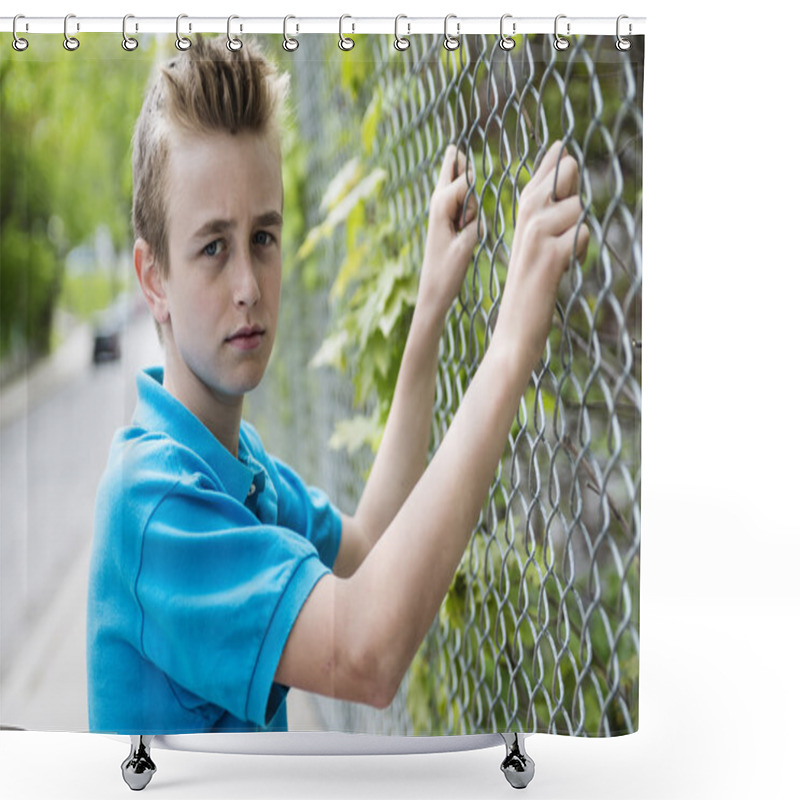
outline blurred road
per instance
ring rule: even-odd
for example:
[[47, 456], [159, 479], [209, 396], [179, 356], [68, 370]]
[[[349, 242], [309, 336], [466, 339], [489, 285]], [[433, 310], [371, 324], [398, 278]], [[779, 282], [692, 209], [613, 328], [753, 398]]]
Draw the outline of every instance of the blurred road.
[[[92, 336], [88, 327], [75, 328], [53, 358], [31, 371], [26, 378], [3, 390], [0, 400], [3, 421], [0, 430], [0, 720], [2, 724], [29, 728], [79, 730], [87, 728], [84, 643], [86, 583], [95, 493], [114, 431], [129, 420], [135, 401], [135, 372], [144, 365], [163, 360], [150, 316], [139, 314], [131, 319], [123, 337], [121, 361], [92, 365]], [[38, 703], [35, 698], [47, 695], [47, 703]]]

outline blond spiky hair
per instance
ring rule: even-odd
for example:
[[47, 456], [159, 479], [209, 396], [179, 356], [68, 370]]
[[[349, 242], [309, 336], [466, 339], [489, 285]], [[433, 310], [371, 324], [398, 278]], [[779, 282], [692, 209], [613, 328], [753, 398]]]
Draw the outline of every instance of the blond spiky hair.
[[169, 60], [158, 72], [146, 95], [135, 129], [133, 141], [133, 222], [134, 235], [145, 240], [153, 250], [159, 268], [166, 274], [168, 270], [168, 210], [166, 206], [166, 180], [169, 156], [170, 136], [180, 132], [196, 134], [227, 132], [233, 135], [247, 131], [271, 137], [279, 145], [278, 118], [288, 85], [288, 75], [279, 75], [275, 66], [266, 60], [259, 50], [245, 42], [240, 50], [231, 52], [226, 46], [227, 37], [207, 39], [197, 36], [189, 49]]

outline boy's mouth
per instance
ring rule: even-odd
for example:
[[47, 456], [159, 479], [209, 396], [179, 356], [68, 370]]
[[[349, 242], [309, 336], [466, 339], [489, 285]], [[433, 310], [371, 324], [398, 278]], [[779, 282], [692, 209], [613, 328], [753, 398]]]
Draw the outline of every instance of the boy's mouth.
[[239, 329], [225, 340], [238, 349], [247, 350], [253, 349], [258, 346], [261, 342], [265, 333], [264, 329], [257, 326], [247, 326]]

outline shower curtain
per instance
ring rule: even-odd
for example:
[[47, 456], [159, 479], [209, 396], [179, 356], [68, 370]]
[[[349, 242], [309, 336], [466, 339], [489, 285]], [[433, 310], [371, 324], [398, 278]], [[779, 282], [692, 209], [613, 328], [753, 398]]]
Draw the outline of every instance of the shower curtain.
[[[548, 342], [525, 390], [480, 515], [436, 617], [389, 707], [383, 710], [292, 689], [288, 695], [287, 730], [430, 736], [520, 731], [603, 737], [632, 733], [638, 729], [641, 360], [642, 112], [644, 36], [621, 49], [614, 35], [570, 36], [566, 49], [550, 35], [462, 35], [443, 48], [441, 35], [411, 35], [408, 46], [390, 36], [356, 35], [350, 50], [334, 35], [305, 34], [294, 51], [275, 35], [251, 37], [290, 80], [281, 136], [283, 187], [283, 287], [276, 343], [263, 382], [246, 397], [244, 412], [270, 452], [347, 513], [354, 512], [382, 435], [415, 305], [431, 197], [448, 144], [455, 144], [471, 162], [467, 200], [478, 213], [477, 243], [440, 341], [430, 453], [438, 450], [490, 343], [502, 300], [521, 193], [555, 140], [578, 162], [581, 217], [590, 234], [586, 253], [574, 253], [560, 284]], [[136, 49], [122, 50], [118, 34], [86, 34], [72, 53], [56, 37], [32, 37], [27, 51], [0, 48], [0, 374], [2, 378], [0, 723], [9, 729], [87, 731], [86, 626], [95, 610], [86, 602], [95, 498], [115, 430], [130, 423], [136, 401], [136, 376], [143, 367], [163, 363], [163, 352], [133, 269], [131, 228], [131, 136], [153, 68], [176, 55], [174, 35], [139, 35]]]

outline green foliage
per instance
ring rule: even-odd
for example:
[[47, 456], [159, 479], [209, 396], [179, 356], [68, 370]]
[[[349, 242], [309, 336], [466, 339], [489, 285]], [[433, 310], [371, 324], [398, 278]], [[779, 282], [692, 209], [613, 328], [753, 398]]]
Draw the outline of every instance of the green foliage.
[[[312, 361], [312, 366], [353, 370], [356, 403], [360, 408], [374, 404], [373, 412], [339, 422], [330, 443], [333, 448], [345, 448], [352, 453], [365, 445], [376, 451], [386, 422], [416, 295], [418, 276], [398, 233], [381, 218], [386, 205], [385, 172], [356, 157], [345, 164], [331, 182], [322, 202], [325, 219], [310, 231], [298, 254], [299, 258], [309, 258], [320, 244], [341, 232], [346, 241], [346, 254], [331, 289], [331, 298], [338, 310], [336, 326], [326, 338]], [[362, 131], [375, 129], [374, 114], [367, 113]]]
[[[521, 542], [504, 547], [481, 530], [475, 532], [468, 553], [453, 579], [436, 624], [457, 647], [460, 656], [449, 661], [446, 681], [437, 676], [432, 666], [438, 660], [436, 637], [428, 639], [416, 656], [409, 673], [409, 709], [416, 733], [458, 731], [458, 707], [470, 708], [470, 725], [474, 730], [503, 731], [513, 724], [525, 730], [610, 735], [627, 732], [626, 710], [630, 712], [633, 729], [638, 728], [638, 596], [639, 590], [638, 561], [626, 574], [628, 606], [619, 608], [623, 592], [618, 572], [609, 565], [598, 572], [599, 581], [584, 576], [567, 589], [553, 573], [553, 555], [539, 547], [524, 561], [514, 556], [524, 550]], [[561, 711], [556, 713], [550, 703], [561, 704]], [[584, 624], [590, 604], [595, 609]], [[517, 710], [513, 720], [508, 718], [509, 710]], [[608, 704], [604, 701], [613, 691], [614, 697]]]
[[95, 313], [109, 307], [117, 292], [118, 284], [106, 271], [85, 274], [75, 275], [65, 274], [59, 302], [59, 306], [79, 318], [89, 320]]
[[30, 231], [22, 229], [15, 218], [9, 218], [4, 221], [0, 238], [0, 353], [4, 354], [16, 346], [27, 350], [32, 357], [48, 352], [50, 346], [51, 326], [50, 314], [58, 295], [61, 273], [52, 244], [44, 233], [38, 230]]
[[314, 254], [301, 254], [300, 250], [304, 241], [308, 227], [306, 212], [310, 205], [308, 197], [308, 182], [309, 146], [302, 138], [294, 121], [290, 118], [285, 120], [282, 126], [281, 146], [282, 150], [282, 172], [284, 188], [284, 201], [282, 243], [284, 277], [289, 281], [298, 270], [300, 281], [304, 289], [309, 292], [320, 290], [325, 284], [326, 277]]
[[130, 157], [131, 134], [153, 59], [155, 40], [142, 36], [138, 50], [123, 54], [117, 36], [95, 36], [70, 55], [65, 53], [58, 37], [42, 37], [31, 50], [19, 54], [10, 47], [0, 49], [0, 225], [3, 235], [0, 311], [0, 356], [12, 348], [26, 350], [32, 355], [47, 351], [54, 311], [63, 281], [63, 258], [71, 248], [91, 238], [98, 224], [107, 227], [117, 250], [128, 246], [131, 196]]

